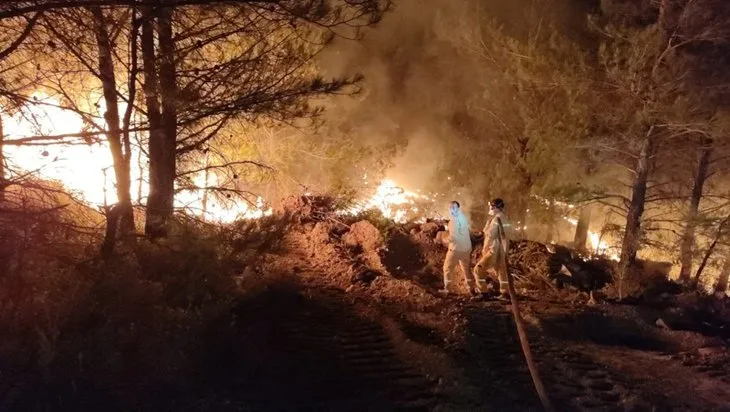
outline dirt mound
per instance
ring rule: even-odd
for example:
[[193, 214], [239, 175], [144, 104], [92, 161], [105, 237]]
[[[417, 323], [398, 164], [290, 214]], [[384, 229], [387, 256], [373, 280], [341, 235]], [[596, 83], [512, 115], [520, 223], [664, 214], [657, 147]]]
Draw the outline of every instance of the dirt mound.
[[[421, 224], [380, 226], [366, 219], [349, 224], [352, 220], [337, 215], [334, 198], [322, 196], [303, 196], [286, 199], [279, 210], [290, 220], [291, 229], [286, 232], [298, 239], [293, 242], [307, 250], [308, 263], [344, 288], [354, 285], [371, 286], [377, 279], [380, 286], [386, 281], [378, 279], [400, 280], [413, 283], [415, 287], [432, 292], [442, 287], [442, 269], [446, 252], [444, 222], [433, 221]], [[565, 248], [528, 241], [512, 242], [509, 256], [511, 273], [515, 276], [518, 291], [535, 291], [540, 294], [557, 292], [566, 286], [583, 291], [599, 289], [610, 280], [609, 271], [594, 262], [588, 262], [573, 256], [571, 251]], [[483, 238], [481, 234], [472, 234], [474, 264], [480, 257]], [[463, 276], [457, 276], [454, 280], [458, 289], [465, 289]]]
[[368, 221], [363, 220], [355, 223], [350, 226], [348, 231], [342, 235], [341, 240], [348, 252], [349, 257], [354, 261], [353, 268], [354, 272], [352, 282], [370, 283], [381, 274], [387, 272], [381, 260], [381, 252], [384, 245], [384, 240], [382, 235], [378, 229]]
[[[603, 260], [584, 260], [565, 247], [554, 245], [547, 245], [532, 241], [522, 240], [511, 242], [509, 257], [510, 272], [515, 276], [517, 288], [522, 291], [556, 292], [560, 289], [567, 289], [587, 291], [600, 289], [611, 281], [611, 263]], [[384, 265], [389, 273], [398, 278], [409, 279], [429, 288], [441, 287], [442, 279], [442, 269], [447, 249], [444, 241], [448, 236], [443, 224], [438, 222], [430, 222], [408, 228], [398, 227], [389, 234], [384, 252], [381, 256]], [[483, 239], [482, 234], [472, 234], [472, 265], [481, 258]], [[456, 276], [457, 287], [464, 287], [462, 276]]]
[[354, 247], [360, 247], [365, 252], [378, 251], [384, 244], [383, 236], [377, 228], [369, 222], [362, 220], [351, 225], [349, 231], [342, 236], [342, 239], [346, 245]]
[[325, 220], [334, 216], [337, 208], [336, 201], [334, 197], [322, 195], [313, 195], [309, 196], [293, 196], [283, 199], [276, 209], [276, 214], [290, 217], [294, 219], [299, 223]]
[[319, 222], [312, 226], [305, 226], [305, 235], [309, 259], [315, 268], [321, 270], [326, 273], [331, 273], [336, 274], [340, 273], [351, 274], [352, 264], [345, 258], [346, 254], [341, 245], [337, 235], [338, 231], [335, 224], [328, 222]]
[[412, 232], [415, 231], [413, 234], [420, 232], [432, 238], [436, 237], [437, 232], [444, 230], [444, 225], [436, 222], [428, 222], [415, 228], [413, 228]]
[[[403, 250], [395, 247], [396, 255], [390, 247], [398, 236], [390, 236], [386, 239], [380, 229], [366, 219], [347, 225], [346, 220], [332, 219], [322, 213], [328, 210], [317, 209], [316, 205], [310, 205], [307, 200], [298, 199], [289, 204], [289, 223], [287, 229], [281, 232], [282, 251], [265, 255], [262, 271], [268, 273], [296, 274], [300, 280], [312, 286], [317, 285], [349, 291], [361, 289], [376, 300], [413, 304], [425, 307], [435, 305], [438, 301], [429, 291], [428, 282], [423, 282], [418, 279], [404, 279], [394, 259], [403, 259]], [[418, 250], [410, 250], [406, 255], [420, 262]], [[397, 226], [394, 231], [402, 229]]]
[[[399, 278], [408, 279], [428, 288], [435, 289], [442, 287], [442, 269], [446, 252], [446, 248], [441, 239], [443, 233], [443, 225], [432, 222], [409, 228], [399, 228], [391, 232], [388, 238], [386, 251], [383, 257], [383, 261], [390, 273]], [[457, 282], [463, 281], [459, 276]]]

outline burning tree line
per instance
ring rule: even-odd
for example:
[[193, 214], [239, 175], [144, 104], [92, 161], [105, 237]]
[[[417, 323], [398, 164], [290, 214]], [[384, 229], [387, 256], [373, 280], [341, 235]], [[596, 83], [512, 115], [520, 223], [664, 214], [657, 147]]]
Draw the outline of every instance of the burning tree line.
[[[625, 278], [643, 245], [663, 252], [681, 266], [681, 280], [697, 282], [710, 261], [722, 261], [727, 240], [728, 192], [728, 81], [727, 58], [730, 45], [730, 27], [726, 2], [708, 0], [610, 1], [579, 12], [580, 18], [572, 18], [555, 3], [528, 2], [519, 20], [500, 21], [487, 3], [471, 2], [460, 11], [436, 20], [437, 39], [451, 45], [456, 56], [479, 70], [468, 75], [474, 91], [466, 92], [464, 105], [456, 108], [451, 119], [457, 135], [446, 170], [463, 189], [476, 183], [483, 199], [499, 196], [511, 201], [510, 214], [516, 222], [533, 220], [556, 221], [570, 204], [577, 221], [576, 248], [585, 246], [587, 227], [599, 210], [613, 214], [607, 229], [615, 227], [620, 250], [619, 276]], [[717, 288], [726, 291], [728, 266]]]
[[[229, 169], [234, 177], [245, 166], [262, 167], [250, 159], [230, 159], [216, 151], [222, 140], [235, 140], [232, 135], [240, 123], [257, 124], [269, 122], [292, 123], [313, 118], [320, 110], [307, 104], [312, 98], [351, 90], [360, 79], [356, 76], [327, 80], [317, 75], [315, 56], [337, 36], [356, 39], [359, 28], [376, 23], [388, 6], [388, 1], [375, 0], [361, 1], [119, 1], [12, 1], [1, 4], [2, 44], [0, 78], [3, 116], [40, 103], [30, 95], [39, 90], [58, 98], [58, 106], [82, 117], [85, 127], [79, 133], [56, 135], [46, 133], [15, 139], [0, 132], [0, 149], [20, 145], [74, 144], [104, 141], [112, 155], [117, 203], [106, 211], [107, 228], [102, 254], [111, 254], [116, 238], [134, 240], [135, 216], [133, 212], [131, 172], [134, 146], [148, 158], [149, 188], [145, 212], [145, 234], [154, 237], [164, 236], [173, 213], [176, 184], [195, 188], [191, 174]], [[0, 194], [21, 180], [25, 173], [0, 169]], [[196, 188], [246, 196], [244, 189], [222, 185]], [[201, 168], [197, 161], [203, 154], [207, 160]]]

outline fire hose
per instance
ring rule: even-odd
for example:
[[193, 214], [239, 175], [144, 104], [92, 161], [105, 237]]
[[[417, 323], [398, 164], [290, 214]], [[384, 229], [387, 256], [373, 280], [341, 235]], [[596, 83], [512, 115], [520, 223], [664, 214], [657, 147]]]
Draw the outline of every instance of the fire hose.
[[536, 391], [543, 407], [548, 412], [553, 412], [554, 408], [548, 396], [540, 376], [530, 348], [523, 320], [521, 316], [516, 293], [514, 288], [513, 277], [510, 275], [507, 256], [507, 244], [505, 233], [501, 219], [497, 218], [499, 234], [498, 240], [502, 251], [503, 268], [508, 281], [508, 290], [510, 298], [512, 311], [518, 335], [524, 356]]

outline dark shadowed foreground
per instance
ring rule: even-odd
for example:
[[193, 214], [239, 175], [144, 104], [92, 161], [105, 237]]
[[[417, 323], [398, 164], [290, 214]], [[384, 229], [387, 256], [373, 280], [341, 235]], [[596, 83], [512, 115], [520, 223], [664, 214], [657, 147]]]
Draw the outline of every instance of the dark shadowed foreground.
[[[213, 247], [185, 232], [182, 240], [137, 251], [140, 267], [119, 261], [117, 270], [138, 270], [136, 281], [106, 268], [107, 277], [88, 278], [89, 287], [56, 336], [27, 338], [38, 348], [22, 350], [4, 342], [0, 378], [0, 410], [112, 410], [300, 411], [321, 410], [506, 411], [541, 410], [522, 356], [508, 306], [495, 301], [474, 301], [456, 296], [444, 298], [436, 294], [443, 248], [434, 242], [440, 228], [435, 224], [400, 226], [381, 221], [340, 220], [320, 210], [294, 202], [284, 216], [240, 227], [225, 242], [228, 258], [213, 257], [223, 247]], [[632, 304], [610, 303], [610, 284], [595, 292], [599, 304], [589, 305], [578, 263], [574, 280], [554, 277], [555, 258], [538, 245], [514, 249], [519, 288], [534, 354], [550, 395], [558, 410], [726, 410], [730, 402], [727, 302], [708, 300], [680, 290], [640, 296]]]

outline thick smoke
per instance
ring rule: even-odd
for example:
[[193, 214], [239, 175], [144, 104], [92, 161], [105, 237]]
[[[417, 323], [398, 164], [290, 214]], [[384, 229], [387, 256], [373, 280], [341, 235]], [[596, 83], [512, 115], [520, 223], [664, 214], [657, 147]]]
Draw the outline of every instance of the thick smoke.
[[[587, 1], [569, 0], [544, 2], [533, 0], [510, 1], [398, 0], [394, 10], [375, 28], [367, 32], [363, 41], [354, 44], [348, 41], [339, 41], [323, 55], [322, 62], [328, 76], [346, 75], [358, 72], [365, 76], [363, 94], [353, 99], [341, 98], [336, 101], [337, 107], [328, 109], [327, 120], [337, 124], [339, 129], [356, 134], [362, 139], [375, 145], [394, 143], [399, 147], [386, 174], [407, 188], [425, 190], [452, 189], [447, 196], [455, 196], [468, 205], [484, 204], [483, 176], [470, 176], [467, 182], [459, 179], [463, 187], [452, 187], [449, 174], [442, 171], [453, 170], [458, 159], [453, 159], [454, 145], [468, 145], [471, 139], [493, 139], [474, 116], [469, 104], [484, 93], [478, 86], [485, 75], [483, 68], [456, 46], [452, 38], [470, 30], [479, 31], [480, 21], [499, 20], [506, 32], [519, 36], [525, 29], [526, 22], [543, 17], [545, 5], [555, 20], [568, 28], [584, 25], [586, 9], [596, 6]], [[479, 19], [466, 15], [479, 3]], [[484, 162], [492, 161], [498, 154], [484, 153]]]
[[439, 12], [450, 6], [448, 1], [434, 0], [423, 2], [407, 0], [396, 3], [396, 8], [377, 28], [366, 33], [364, 40], [358, 43], [340, 42], [324, 56], [323, 61], [328, 75], [336, 76], [360, 72], [365, 76], [363, 95], [354, 103], [347, 103], [329, 110], [328, 119], [342, 124], [343, 128], [354, 131], [375, 145], [385, 142], [395, 143], [400, 150], [388, 175], [407, 187], [424, 189], [434, 180], [453, 131], [448, 125], [448, 116], [459, 103], [458, 87], [460, 83], [457, 55], [435, 37], [434, 24]]

